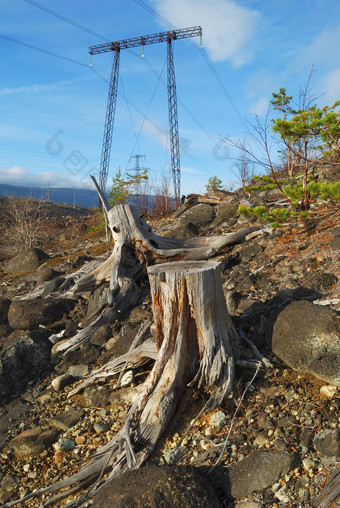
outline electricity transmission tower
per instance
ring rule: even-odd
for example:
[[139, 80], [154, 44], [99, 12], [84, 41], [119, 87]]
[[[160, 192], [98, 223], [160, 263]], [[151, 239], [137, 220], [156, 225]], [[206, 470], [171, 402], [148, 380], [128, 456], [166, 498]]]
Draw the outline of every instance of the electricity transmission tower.
[[143, 36], [136, 37], [109, 43], [105, 43], [89, 47], [90, 56], [94, 55], [114, 51], [114, 56], [109, 88], [105, 123], [100, 167], [99, 182], [100, 188], [105, 191], [109, 167], [114, 122], [116, 106], [118, 86], [120, 51], [124, 49], [141, 46], [144, 55], [144, 46], [167, 41], [167, 80], [170, 142], [171, 160], [171, 169], [173, 177], [176, 205], [179, 206], [180, 202], [180, 154], [178, 124], [177, 99], [175, 75], [172, 45], [172, 41], [176, 39], [190, 38], [196, 36], [202, 36], [202, 28], [199, 26], [164, 32]]
[[141, 166], [140, 161], [142, 159], [144, 160], [146, 156], [144, 155], [137, 154], [130, 157], [130, 159], [136, 159], [135, 167], [128, 170], [130, 174], [131, 171], [135, 172], [135, 183], [132, 192], [135, 196], [135, 200], [134, 204], [138, 207], [141, 212], [144, 205], [148, 204], [147, 203], [147, 196], [142, 196], [141, 172], [147, 170], [147, 167]]

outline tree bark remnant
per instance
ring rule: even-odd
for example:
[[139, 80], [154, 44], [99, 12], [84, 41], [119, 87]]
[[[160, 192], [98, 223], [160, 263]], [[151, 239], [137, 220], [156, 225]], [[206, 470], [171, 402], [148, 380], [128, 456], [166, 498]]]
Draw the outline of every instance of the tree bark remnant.
[[[90, 481], [96, 484], [86, 495], [91, 497], [102, 486], [113, 477], [117, 476], [130, 469], [137, 469], [147, 460], [172, 417], [185, 387], [195, 385], [208, 393], [210, 397], [206, 406], [210, 411], [214, 409], [233, 393], [235, 363], [238, 353], [239, 337], [232, 323], [226, 307], [221, 280], [219, 264], [211, 261], [202, 262], [191, 261], [157, 265], [148, 268], [152, 299], [152, 307], [154, 318], [154, 332], [158, 354], [152, 370], [128, 412], [124, 426], [110, 442], [97, 450], [90, 463], [85, 466], [76, 474], [54, 485], [49, 486], [27, 496], [24, 500], [70, 486], [70, 488], [44, 503], [45, 506], [79, 489], [83, 489]], [[110, 475], [100, 483], [101, 476], [110, 469]], [[70, 502], [67, 507], [77, 506], [79, 499]], [[6, 506], [13, 506], [16, 502], [11, 502]], [[122, 367], [127, 364], [124, 360]]]

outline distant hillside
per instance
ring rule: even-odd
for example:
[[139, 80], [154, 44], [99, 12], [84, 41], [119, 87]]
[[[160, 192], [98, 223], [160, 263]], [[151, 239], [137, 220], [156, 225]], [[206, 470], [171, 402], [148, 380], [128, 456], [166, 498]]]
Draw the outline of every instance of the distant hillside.
[[[49, 197], [47, 188], [28, 186], [22, 186], [3, 184], [0, 183], [0, 197], [8, 196], [11, 197], [32, 197], [38, 200], [42, 198], [57, 203], [74, 205], [74, 199], [76, 206], [89, 207], [98, 207], [98, 196], [97, 191], [83, 188], [78, 189], [66, 188], [49, 188]], [[149, 195], [143, 198], [143, 203], [148, 202], [148, 208], [152, 210], [155, 203], [155, 196]], [[138, 207], [139, 198], [135, 196], [129, 196], [129, 204], [136, 204]], [[169, 198], [172, 205], [174, 204], [174, 200]]]
[[[49, 193], [49, 200], [57, 203], [74, 204], [74, 197], [76, 206], [94, 207], [98, 205], [98, 196], [97, 191], [83, 188], [78, 189], [66, 188], [50, 188]], [[48, 199], [46, 188], [27, 186], [22, 186], [3, 184], [0, 183], [0, 196], [32, 197], [36, 199], [42, 199], [40, 198]]]

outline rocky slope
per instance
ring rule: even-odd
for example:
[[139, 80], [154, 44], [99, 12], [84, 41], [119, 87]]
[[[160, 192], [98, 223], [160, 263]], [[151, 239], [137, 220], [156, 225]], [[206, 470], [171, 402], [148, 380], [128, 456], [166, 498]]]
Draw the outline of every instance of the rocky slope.
[[[286, 506], [308, 507], [324, 488], [340, 461], [339, 401], [340, 371], [340, 280], [340, 209], [334, 204], [314, 206], [307, 221], [288, 221], [281, 229], [272, 230], [259, 222], [238, 217], [237, 208], [243, 197], [238, 192], [187, 207], [183, 214], [150, 221], [151, 226], [158, 234], [174, 237], [221, 235], [247, 225], [263, 228], [245, 243], [227, 248], [215, 258], [221, 263], [223, 285], [228, 309], [244, 343], [243, 357], [248, 363], [238, 366], [235, 399], [212, 414], [205, 412], [195, 421], [205, 402], [198, 390], [191, 388], [184, 394], [175, 417], [146, 467], [115, 480], [92, 500], [83, 505], [129, 507], [179, 506], [188, 507], [236, 506], [246, 508]], [[4, 504], [74, 473], [121, 428], [127, 405], [131, 403], [153, 364], [125, 373], [120, 390], [114, 389], [115, 379], [104, 377], [75, 396], [67, 396], [92, 369], [127, 351], [139, 328], [152, 314], [147, 278], [140, 282], [140, 304], [118, 322], [100, 328], [86, 346], [58, 358], [53, 352], [52, 343], [73, 336], [78, 328], [86, 325], [106, 302], [107, 287], [105, 283], [92, 293], [64, 299], [54, 296], [67, 275], [100, 255], [104, 260], [111, 250], [104, 237], [86, 230], [91, 218], [75, 216], [63, 219], [63, 228], [56, 229], [43, 248], [45, 256], [38, 251], [27, 253], [14, 261], [4, 260], [0, 275], [0, 446], [0, 503]], [[255, 370], [254, 345], [273, 365]], [[257, 196], [258, 202], [276, 200], [275, 191]], [[340, 496], [340, 482], [333, 492], [333, 504]], [[38, 507], [37, 499], [18, 506]], [[55, 506], [66, 506], [64, 500]]]

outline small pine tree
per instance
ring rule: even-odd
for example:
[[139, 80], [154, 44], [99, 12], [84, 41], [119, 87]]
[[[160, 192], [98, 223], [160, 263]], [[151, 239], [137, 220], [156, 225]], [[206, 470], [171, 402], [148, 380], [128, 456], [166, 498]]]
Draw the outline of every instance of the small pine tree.
[[219, 190], [223, 190], [223, 185], [221, 180], [216, 176], [212, 177], [211, 176], [208, 180], [208, 185], [207, 183], [206, 188], [207, 192], [213, 192]]

